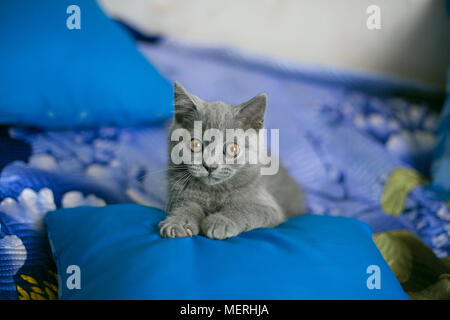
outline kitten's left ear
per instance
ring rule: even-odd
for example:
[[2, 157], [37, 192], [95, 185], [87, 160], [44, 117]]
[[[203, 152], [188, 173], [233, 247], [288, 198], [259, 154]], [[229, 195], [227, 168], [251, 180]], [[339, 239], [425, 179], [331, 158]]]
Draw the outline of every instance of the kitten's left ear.
[[264, 122], [264, 116], [267, 103], [267, 96], [264, 92], [256, 96], [249, 101], [245, 102], [238, 106], [238, 112], [236, 118], [240, 121], [244, 128], [242, 129], [247, 129], [251, 128], [255, 129], [259, 129], [263, 128]]

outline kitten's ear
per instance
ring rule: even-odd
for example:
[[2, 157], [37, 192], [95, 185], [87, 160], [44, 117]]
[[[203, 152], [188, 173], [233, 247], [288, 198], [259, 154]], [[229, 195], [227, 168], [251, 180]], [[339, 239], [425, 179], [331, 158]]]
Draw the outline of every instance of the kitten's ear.
[[245, 102], [238, 106], [238, 112], [236, 117], [241, 123], [244, 128], [242, 129], [247, 129], [251, 128], [255, 129], [259, 129], [263, 128], [264, 122], [264, 116], [267, 103], [267, 96], [264, 92], [256, 96], [249, 101]]
[[196, 118], [197, 112], [195, 97], [188, 93], [186, 90], [179, 82], [174, 82], [174, 105], [175, 109], [174, 116], [175, 121], [181, 124], [187, 125], [191, 123], [193, 126], [193, 122]]

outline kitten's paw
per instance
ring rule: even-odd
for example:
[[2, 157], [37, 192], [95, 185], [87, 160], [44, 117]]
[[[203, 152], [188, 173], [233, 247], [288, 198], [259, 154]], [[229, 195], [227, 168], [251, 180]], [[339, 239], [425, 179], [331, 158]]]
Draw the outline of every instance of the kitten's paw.
[[194, 219], [188, 216], [177, 215], [175, 216], [169, 216], [164, 220], [159, 223], [160, 236], [165, 237], [174, 238], [179, 237], [190, 237], [199, 233], [199, 227], [198, 222]]
[[214, 239], [218, 239], [220, 240], [236, 236], [241, 232], [237, 224], [233, 221], [220, 213], [216, 213], [208, 216], [201, 221], [201, 229], [203, 234], [209, 238]]

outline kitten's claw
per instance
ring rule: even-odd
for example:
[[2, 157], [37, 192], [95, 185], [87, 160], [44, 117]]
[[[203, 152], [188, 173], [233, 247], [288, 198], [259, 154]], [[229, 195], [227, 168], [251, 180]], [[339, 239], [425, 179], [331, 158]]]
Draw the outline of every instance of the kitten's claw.
[[219, 213], [215, 213], [217, 214], [212, 214], [208, 216], [202, 221], [201, 226], [202, 233], [206, 236], [212, 239], [216, 239], [220, 240], [225, 239], [236, 236], [241, 232], [238, 226], [234, 221], [223, 215]]
[[180, 216], [170, 216], [166, 217], [166, 219], [159, 223], [160, 236], [165, 237], [174, 238], [181, 237], [190, 237], [199, 233], [199, 227], [197, 221], [187, 216]]

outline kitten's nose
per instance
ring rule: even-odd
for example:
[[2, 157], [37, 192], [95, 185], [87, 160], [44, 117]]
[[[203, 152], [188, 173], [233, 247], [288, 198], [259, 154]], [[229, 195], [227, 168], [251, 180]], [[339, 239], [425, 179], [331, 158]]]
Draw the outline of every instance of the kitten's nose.
[[216, 164], [207, 165], [204, 161], [202, 163], [204, 168], [209, 172], [207, 173], [210, 173], [217, 169], [218, 167], [218, 165]]

